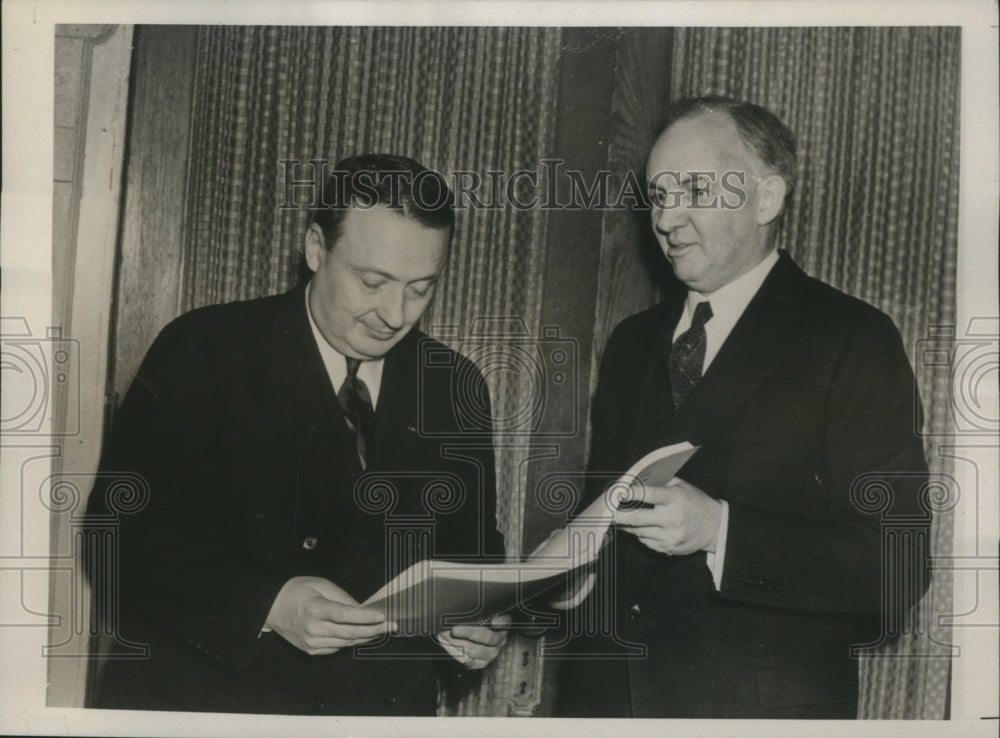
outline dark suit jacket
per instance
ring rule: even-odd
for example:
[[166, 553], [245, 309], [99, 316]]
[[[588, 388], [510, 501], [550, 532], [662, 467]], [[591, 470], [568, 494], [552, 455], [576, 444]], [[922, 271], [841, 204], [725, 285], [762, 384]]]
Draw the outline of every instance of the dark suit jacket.
[[[616, 328], [606, 347], [594, 405], [591, 470], [619, 474], [651, 449], [686, 440], [702, 447], [678, 476], [729, 504], [729, 524], [721, 591], [715, 591], [704, 553], [674, 558], [653, 552], [623, 532], [614, 537], [614, 571], [591, 596], [613, 603], [611, 620], [603, 625], [621, 641], [644, 646], [643, 658], [617, 659], [624, 647], [613, 638], [577, 638], [575, 652], [613, 651], [607, 658], [575, 661], [562, 672], [559, 714], [658, 717], [856, 717], [859, 668], [849, 646], [871, 642], [898, 629], [903, 611], [927, 588], [920, 549], [905, 550], [883, 539], [882, 517], [913, 516], [911, 532], [924, 543], [928, 520], [917, 499], [927, 471], [918, 431], [921, 418], [913, 378], [897, 329], [885, 314], [804, 274], [784, 252], [694, 391], [676, 413], [672, 407], [667, 362], [684, 294], [629, 318]], [[888, 553], [901, 556], [894, 564], [910, 572], [916, 584], [887, 602], [890, 584], [881, 574]], [[886, 484], [885, 509], [876, 512], [880, 481]]]
[[[347, 650], [328, 656], [309, 657], [273, 633], [258, 635], [276, 595], [287, 579], [302, 575], [325, 576], [361, 602], [415, 558], [457, 558], [504, 551], [495, 518], [495, 478], [492, 439], [487, 412], [458, 414], [457, 397], [488, 398], [482, 376], [471, 363], [414, 329], [386, 355], [367, 473], [363, 475], [354, 445], [309, 326], [302, 287], [280, 296], [195, 310], [169, 324], [151, 347], [117, 415], [102, 462], [103, 472], [138, 472], [148, 481], [149, 501], [137, 512], [118, 515], [119, 566], [113, 577], [89, 561], [96, 602], [120, 589], [121, 612], [115, 627], [118, 639], [150, 645], [149, 659], [107, 660], [92, 707], [276, 713], [383, 714], [435, 714], [437, 695], [436, 675], [455, 676], [461, 668], [436, 645], [425, 639], [390, 639], [375, 656], [360, 657]], [[95, 527], [120, 503], [121, 490], [104, 483], [93, 490], [87, 511]], [[393, 503], [368, 483], [374, 480], [388, 481]], [[385, 555], [388, 535], [400, 546], [392, 556]]]

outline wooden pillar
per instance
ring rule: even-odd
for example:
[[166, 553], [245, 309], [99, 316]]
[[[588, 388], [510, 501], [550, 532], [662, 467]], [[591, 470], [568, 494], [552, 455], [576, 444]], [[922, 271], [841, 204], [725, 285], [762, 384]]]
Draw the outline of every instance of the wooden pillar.
[[[662, 259], [652, 239], [647, 212], [624, 207], [635, 200], [624, 195], [634, 183], [644, 192], [646, 156], [660, 125], [668, 98], [671, 29], [564, 29], [558, 117], [552, 157], [563, 169], [556, 175], [555, 202], [568, 206], [549, 209], [544, 287], [539, 335], [543, 340], [558, 340], [573, 346], [575, 393], [550, 392], [543, 432], [534, 438], [522, 528], [523, 553], [528, 553], [553, 530], [563, 525], [572, 506], [572, 495], [550, 494], [564, 475], [569, 483], [561, 489], [579, 488], [588, 455], [590, 405], [603, 347], [613, 326], [626, 316], [656, 302]], [[514, 634], [510, 647], [515, 651], [515, 671], [508, 711], [511, 715], [548, 715], [557, 683], [555, 670], [542, 664], [543, 641]], [[587, 193], [569, 184], [572, 175], [598, 198], [587, 205]], [[599, 183], [606, 177], [606, 197]], [[550, 177], [556, 166], [551, 164], [546, 171]]]
[[145, 353], [161, 328], [180, 313], [185, 203], [198, 31], [194, 26], [145, 26], [136, 28], [131, 112], [126, 169], [126, 184], [115, 291], [116, 300], [111, 352], [113, 358], [109, 376], [109, 402], [115, 406], [130, 384]]

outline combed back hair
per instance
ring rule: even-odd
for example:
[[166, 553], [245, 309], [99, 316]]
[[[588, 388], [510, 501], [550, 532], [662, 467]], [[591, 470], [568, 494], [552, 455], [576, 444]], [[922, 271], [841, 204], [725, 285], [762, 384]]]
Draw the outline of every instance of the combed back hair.
[[759, 105], [722, 96], [705, 96], [681, 99], [671, 104], [668, 110], [667, 124], [663, 132], [680, 120], [711, 112], [724, 112], [730, 117], [744, 143], [770, 168], [783, 178], [790, 193], [796, 181], [796, 146], [793, 133], [775, 114]]
[[455, 220], [453, 195], [442, 175], [407, 157], [382, 153], [367, 153], [346, 158], [338, 162], [325, 181], [322, 207], [311, 211], [311, 222], [319, 225], [323, 233], [326, 249], [332, 248], [342, 233], [343, 221], [351, 208], [365, 209], [382, 206], [398, 211], [401, 217], [406, 217], [429, 228], [448, 229], [449, 235], [454, 231]]

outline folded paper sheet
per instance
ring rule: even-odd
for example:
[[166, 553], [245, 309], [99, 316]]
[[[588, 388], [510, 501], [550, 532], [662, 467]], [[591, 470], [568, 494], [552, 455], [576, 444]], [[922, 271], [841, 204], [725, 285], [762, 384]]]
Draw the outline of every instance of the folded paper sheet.
[[400, 635], [423, 635], [439, 632], [460, 623], [474, 622], [527, 603], [546, 591], [567, 583], [575, 570], [582, 569], [597, 559], [616, 511], [624, 504], [642, 504], [645, 488], [667, 485], [697, 449], [687, 442], [657, 449], [643, 457], [562, 529], [558, 530], [524, 562], [496, 563], [463, 563], [440, 560], [423, 560], [403, 571], [362, 604], [366, 607], [382, 610], [400, 626]]

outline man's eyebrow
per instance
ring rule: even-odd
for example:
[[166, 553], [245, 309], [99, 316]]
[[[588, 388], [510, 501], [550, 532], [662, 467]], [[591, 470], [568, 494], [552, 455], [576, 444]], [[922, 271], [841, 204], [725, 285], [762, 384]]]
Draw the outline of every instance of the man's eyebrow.
[[397, 281], [397, 278], [392, 274], [376, 268], [360, 267], [351, 267], [351, 270], [356, 274], [361, 274], [375, 276], [380, 276], [393, 281]]
[[[649, 186], [655, 187], [660, 189], [670, 185], [685, 185], [692, 181], [690, 176], [685, 173], [679, 174], [670, 170], [666, 170], [655, 174], [649, 179]], [[669, 180], [669, 184], [663, 185], [664, 180]]]
[[[352, 267], [351, 269], [354, 273], [368, 275], [379, 276], [391, 281], [401, 281], [398, 277], [390, 273], [380, 269], [371, 267]], [[437, 273], [431, 275], [410, 280], [408, 284], [424, 281], [436, 282], [439, 276]]]

